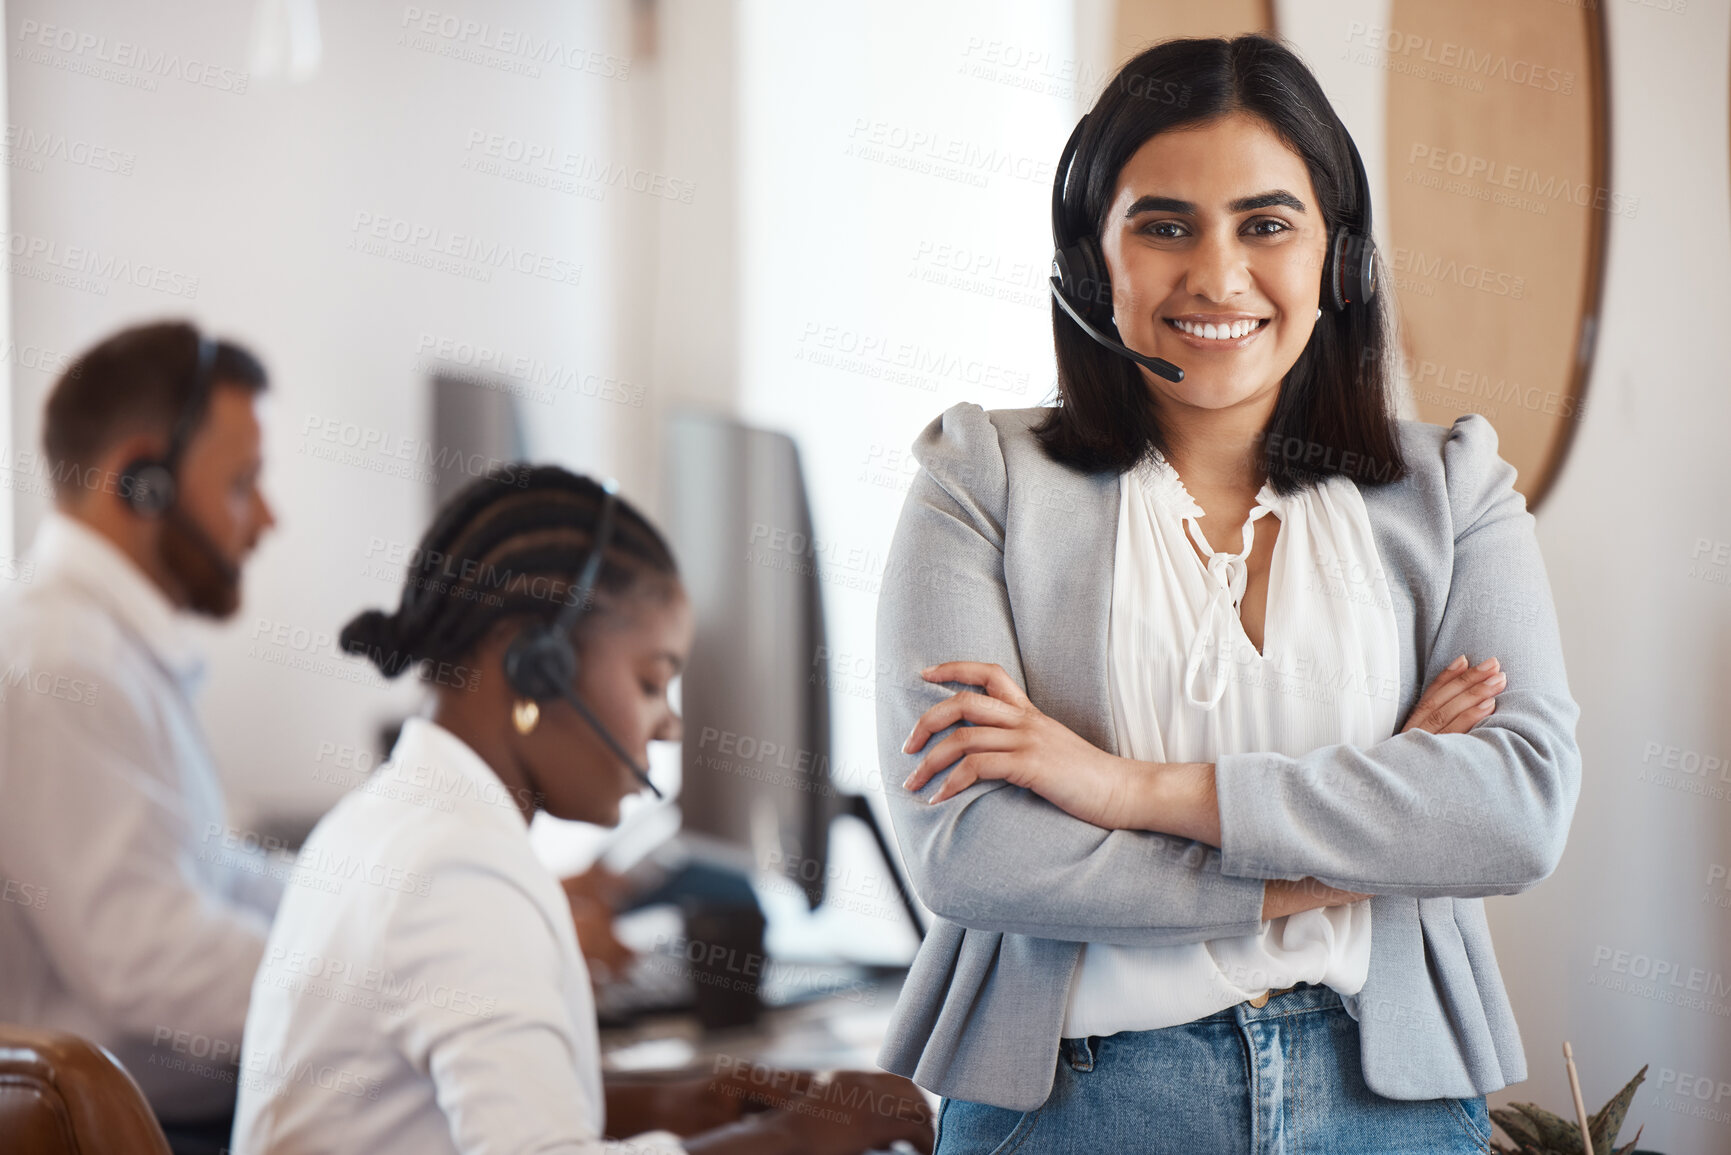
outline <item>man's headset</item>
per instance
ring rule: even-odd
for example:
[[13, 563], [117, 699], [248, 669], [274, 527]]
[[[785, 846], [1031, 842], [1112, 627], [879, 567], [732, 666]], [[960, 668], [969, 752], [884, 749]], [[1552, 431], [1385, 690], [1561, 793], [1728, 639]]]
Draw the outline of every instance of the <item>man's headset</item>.
[[141, 457], [126, 465], [118, 481], [119, 491], [135, 512], [146, 517], [159, 517], [174, 505], [178, 494], [177, 473], [181, 458], [204, 412], [212, 384], [212, 372], [217, 352], [216, 342], [201, 334], [198, 338], [198, 346], [191, 385], [171, 432], [166, 452], [159, 458]]
[[[1097, 240], [1089, 232], [1070, 242], [1064, 227], [1064, 197], [1070, 170], [1089, 116], [1084, 114], [1067, 141], [1056, 171], [1052, 194], [1052, 227], [1055, 250], [1049, 284], [1054, 299], [1088, 336], [1103, 346], [1175, 382], [1182, 381], [1184, 370], [1168, 361], [1133, 351], [1106, 332], [1115, 330], [1109, 272]], [[1324, 272], [1321, 301], [1334, 312], [1372, 299], [1377, 291], [1376, 266], [1368, 179], [1355, 143], [1342, 124], [1341, 131], [1347, 141], [1363, 218], [1362, 230], [1336, 226]]]
[[534, 621], [525, 627], [507, 648], [502, 661], [507, 682], [516, 693], [537, 703], [557, 699], [570, 703], [641, 782], [661, 799], [662, 793], [602, 723], [577, 696], [573, 687], [580, 669], [579, 655], [570, 635], [579, 618], [585, 612], [612, 529], [617, 497], [617, 482], [610, 477], [600, 484], [606, 494], [594, 542], [564, 608], [553, 622]]

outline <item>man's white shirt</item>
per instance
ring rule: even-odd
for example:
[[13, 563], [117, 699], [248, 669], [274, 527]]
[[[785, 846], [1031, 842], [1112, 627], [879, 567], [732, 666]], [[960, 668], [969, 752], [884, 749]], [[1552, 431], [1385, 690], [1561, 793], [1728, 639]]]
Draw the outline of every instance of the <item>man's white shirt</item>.
[[228, 825], [223, 792], [191, 702], [204, 667], [181, 617], [156, 584], [110, 541], [71, 517], [49, 513], [16, 580], [0, 594], [0, 905], [0, 1020], [69, 1031], [108, 1047], [136, 1079], [160, 1117], [185, 1120], [225, 1111], [234, 1093], [234, 1070], [250, 991], [273, 910], [283, 889], [284, 860], [264, 854]]

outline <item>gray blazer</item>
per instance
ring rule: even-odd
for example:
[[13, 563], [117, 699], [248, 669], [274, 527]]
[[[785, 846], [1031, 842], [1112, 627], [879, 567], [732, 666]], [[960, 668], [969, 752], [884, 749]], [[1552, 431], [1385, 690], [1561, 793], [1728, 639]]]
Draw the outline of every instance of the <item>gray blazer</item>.
[[913, 889], [937, 917], [914, 960], [877, 1062], [937, 1094], [1028, 1112], [1045, 1102], [1053, 1083], [1066, 998], [1083, 943], [1176, 944], [1258, 932], [1265, 879], [1315, 878], [1372, 897], [1372, 956], [1359, 1004], [1363, 1075], [1369, 1087], [1388, 1098], [1474, 1097], [1526, 1078], [1523, 1048], [1493, 952], [1481, 897], [1525, 891], [1552, 873], [1561, 856], [1579, 791], [1580, 757], [1555, 612], [1531, 514], [1483, 416], [1460, 416], [1450, 428], [1401, 420], [1407, 480], [1361, 488], [1401, 636], [1400, 725], [1429, 682], [1456, 656], [1498, 657], [1509, 678], [1492, 715], [1465, 734], [1398, 733], [1365, 749], [1337, 743], [1297, 757], [1268, 753], [1225, 754], [1216, 761], [1222, 847], [1150, 832], [1107, 830], [1071, 816], [1027, 789], [985, 780], [934, 807], [924, 801], [947, 776], [940, 771], [918, 795], [899, 786], [921, 757], [955, 728], [941, 730], [913, 755], [900, 750], [920, 714], [964, 686], [923, 682], [917, 671], [938, 661], [970, 660], [1000, 664], [1041, 710], [1101, 749], [1118, 754], [1107, 689], [1107, 635], [1119, 498], [1118, 474], [1081, 472], [1050, 461], [1028, 429], [1048, 411], [1040, 407], [989, 411], [962, 401], [932, 420], [911, 447], [918, 463], [886, 560], [876, 621], [878, 746], [890, 813]]

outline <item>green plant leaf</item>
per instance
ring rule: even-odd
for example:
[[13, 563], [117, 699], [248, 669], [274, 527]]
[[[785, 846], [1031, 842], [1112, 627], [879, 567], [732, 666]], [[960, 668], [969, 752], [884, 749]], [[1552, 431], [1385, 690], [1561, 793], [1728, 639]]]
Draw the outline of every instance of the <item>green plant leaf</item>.
[[1636, 1137], [1623, 1147], [1617, 1150], [1613, 1155], [1628, 1155], [1635, 1150], [1639, 1142], [1641, 1133], [1644, 1128], [1644, 1123], [1637, 1131]]
[[[1512, 1139], [1524, 1147], [1537, 1146], [1541, 1144], [1541, 1137], [1524, 1116], [1517, 1111], [1507, 1108], [1494, 1108], [1489, 1111], [1491, 1119]], [[1525, 1107], [1531, 1104], [1514, 1104], [1513, 1107]]]
[[1611, 1155], [1611, 1151], [1637, 1088], [1644, 1079], [1648, 1066], [1644, 1065], [1626, 1085], [1589, 1120], [1589, 1131], [1595, 1155]]
[[1516, 1109], [1523, 1111], [1537, 1131], [1544, 1147], [1559, 1151], [1578, 1151], [1580, 1147], [1580, 1130], [1578, 1124], [1566, 1120], [1533, 1104], [1513, 1104]]

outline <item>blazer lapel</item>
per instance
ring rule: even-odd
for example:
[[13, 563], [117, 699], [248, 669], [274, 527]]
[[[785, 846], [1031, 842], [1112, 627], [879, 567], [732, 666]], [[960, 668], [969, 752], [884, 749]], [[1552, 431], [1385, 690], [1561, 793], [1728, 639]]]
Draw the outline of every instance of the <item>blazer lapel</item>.
[[1038, 452], [1017, 464], [1027, 468], [1028, 483], [1011, 485], [1004, 561], [1006, 584], [1030, 698], [1040, 709], [1107, 753], [1118, 754], [1107, 680], [1108, 632], [1120, 497], [1120, 476], [1111, 472], [1084, 473], [1055, 464]]

